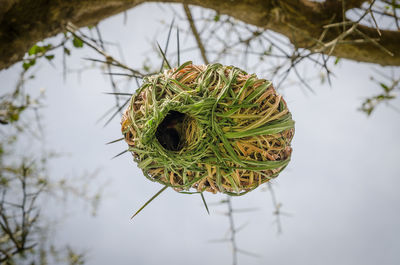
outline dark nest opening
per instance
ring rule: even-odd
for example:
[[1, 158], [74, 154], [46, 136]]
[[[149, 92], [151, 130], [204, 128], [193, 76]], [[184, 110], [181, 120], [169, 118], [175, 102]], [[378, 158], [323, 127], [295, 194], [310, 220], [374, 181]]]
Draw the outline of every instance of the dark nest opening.
[[157, 128], [156, 133], [156, 137], [160, 144], [166, 149], [172, 151], [180, 151], [183, 147], [185, 142], [185, 135], [183, 126], [184, 122], [187, 117], [187, 115], [177, 111], [172, 110], [168, 112], [166, 116], [162, 121]]

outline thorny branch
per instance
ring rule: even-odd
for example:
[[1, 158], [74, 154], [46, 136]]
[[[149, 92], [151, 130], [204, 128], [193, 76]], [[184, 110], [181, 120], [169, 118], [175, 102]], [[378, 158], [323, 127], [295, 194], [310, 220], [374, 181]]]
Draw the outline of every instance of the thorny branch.
[[228, 196], [227, 195], [226, 200], [223, 200], [219, 203], [223, 204], [226, 203], [228, 208], [226, 213], [224, 213], [228, 216], [229, 224], [229, 235], [227, 239], [217, 240], [213, 241], [216, 242], [226, 242], [226, 241], [230, 242], [232, 249], [232, 265], [237, 265], [238, 263], [238, 254], [240, 253], [244, 255], [251, 256], [257, 258], [260, 256], [256, 254], [238, 247], [237, 238], [237, 234], [244, 228], [246, 224], [243, 225], [238, 227], [235, 224], [234, 213], [246, 212], [250, 211], [254, 211], [255, 209], [250, 208], [240, 209], [234, 209], [232, 203], [232, 197]]
[[[64, 261], [76, 260], [76, 264], [83, 264], [83, 256], [74, 252], [70, 247], [67, 254], [62, 250], [58, 250], [49, 243], [47, 234], [50, 229], [47, 222], [51, 221], [43, 210], [43, 206], [46, 196], [62, 200], [68, 195], [73, 195], [91, 204], [94, 216], [100, 200], [102, 189], [88, 191], [87, 186], [91, 180], [75, 178], [72, 185], [66, 178], [54, 179], [47, 174], [47, 161], [56, 155], [51, 152], [29, 154], [29, 148], [24, 148], [24, 152], [21, 156], [16, 147], [21, 147], [21, 139], [29, 139], [29, 144], [32, 149], [37, 144], [42, 145], [43, 137], [41, 126], [41, 117], [39, 112], [44, 91], [37, 98], [33, 98], [25, 88], [27, 68], [23, 70], [15, 90], [0, 96], [1, 115], [0, 136], [2, 140], [0, 144], [0, 264], [39, 264], [43, 264], [44, 258], [49, 261], [58, 259], [55, 255], [65, 255], [69, 257]], [[41, 131], [41, 135], [34, 136], [37, 131]]]
[[395, 111], [400, 113], [400, 109], [396, 106], [392, 105], [391, 102], [396, 98], [400, 91], [400, 76], [396, 76], [393, 72], [391, 76], [386, 74], [379, 72], [381, 71], [375, 70], [379, 77], [371, 77], [372, 81], [373, 81], [381, 88], [381, 93], [379, 94], [365, 99], [361, 106], [359, 110], [360, 110], [369, 116], [375, 110], [377, 106], [383, 103], [390, 107]]
[[[324, 2], [319, 2], [308, 0], [297, 1], [293, 0], [283, 1], [263, 0], [226, 2], [222, 0], [170, 0], [166, 1], [160, 0], [159, 2], [174, 2], [214, 9], [219, 14], [225, 14], [250, 25], [279, 33], [287, 37], [298, 48], [310, 48], [323, 30], [323, 26], [333, 17], [332, 23], [347, 21], [357, 21], [348, 17], [349, 13], [354, 13], [365, 10], [367, 4], [371, 1], [343, 0], [328, 0]], [[0, 37], [0, 69], [5, 68], [22, 59], [24, 53], [35, 43], [45, 38], [64, 31], [66, 22], [71, 21], [80, 27], [94, 25], [103, 19], [107, 17], [148, 1], [144, 0], [118, 1], [104, 1], [99, 5], [96, 1], [84, 0], [78, 3], [60, 2], [48, 3], [43, 0], [38, 0], [34, 4], [24, 1], [17, 1], [14, 9], [11, 4], [0, 7]], [[361, 45], [356, 40], [361, 37], [357, 34], [349, 35], [346, 43], [340, 43], [333, 52], [333, 56], [359, 61], [377, 63], [383, 65], [399, 65], [398, 44], [400, 40], [398, 12], [399, 8], [398, 1], [379, 0], [368, 10], [376, 19], [381, 29], [381, 35], [376, 34], [376, 23], [368, 23], [367, 19], [361, 22], [358, 29], [371, 39], [379, 37], [379, 45], [392, 52], [394, 57], [384, 53], [373, 44], [366, 42]], [[341, 33], [338, 29], [327, 31], [325, 38], [326, 43], [335, 38]], [[47, 10], [53, 10], [54, 16], [40, 15]], [[387, 19], [382, 21], [377, 16], [382, 14]], [[46, 9], [40, 10], [41, 5], [46, 5]], [[299, 28], [294, 33], [291, 28]], [[36, 12], [28, 12], [34, 8]], [[66, 9], [70, 12], [61, 12]]]
[[[71, 33], [74, 37], [78, 38], [91, 48], [97, 52], [105, 58], [105, 61], [104, 61], [93, 59], [93, 61], [101, 62], [106, 64], [109, 65], [118, 67], [122, 69], [126, 70], [131, 73], [129, 76], [142, 78], [142, 77], [146, 75], [140, 72], [131, 68], [113, 57], [111, 55], [107, 54], [105, 50], [97, 46], [96, 43], [92, 43], [91, 38], [90, 38], [81, 32], [76, 26], [69, 22], [66, 27], [66, 30]], [[100, 43], [103, 43], [102, 39]]]
[[232, 206], [231, 197], [228, 196], [227, 199], [228, 212], [227, 214], [229, 219], [230, 229], [230, 240], [232, 247], [232, 265], [237, 265], [237, 258], [238, 250], [236, 240], [236, 230], [234, 222], [233, 214], [233, 210]]
[[[109, 76], [111, 84], [112, 89], [114, 93], [118, 93], [117, 88], [116, 83], [115, 83], [113, 75], [109, 74], [111, 73], [111, 68], [110, 64], [107, 64], [107, 73]], [[102, 50], [104, 51], [106, 50], [105, 47], [101, 34], [100, 30], [98, 25], [95, 26], [96, 31], [100, 44]], [[116, 108], [119, 109], [120, 107], [119, 96], [117, 95], [115, 95], [116, 104]]]
[[[294, 72], [301, 84], [310, 91], [312, 91], [309, 81], [310, 77], [302, 77], [299, 73], [298, 68], [303, 61], [310, 61], [320, 67], [326, 75], [329, 82], [331, 71], [325, 58], [319, 59], [316, 53], [305, 50], [295, 49], [282, 38], [264, 29], [251, 26], [238, 22], [229, 17], [201, 10], [197, 18], [190, 16], [188, 20], [193, 35], [194, 20], [201, 26], [201, 30], [196, 30], [198, 37], [195, 37], [198, 49], [202, 55], [206, 51], [209, 56], [213, 57], [211, 61], [218, 62], [222, 62], [228, 58], [233, 60], [225, 62], [226, 64], [233, 63], [237, 66], [237, 59], [242, 57], [244, 66], [247, 68], [247, 62], [251, 59], [256, 59], [259, 63], [250, 68], [261, 71], [267, 76], [275, 77], [276, 81], [274, 85], [278, 88], [284, 84], [291, 72]], [[260, 69], [266, 65], [270, 65], [271, 69]], [[191, 52], [193, 49], [188, 49], [184, 52]], [[267, 64], [263, 63], [268, 60]]]
[[29, 185], [28, 180], [32, 164], [27, 166], [24, 162], [20, 169], [4, 168], [1, 170], [10, 171], [17, 174], [17, 178], [21, 187], [22, 197], [18, 202], [13, 202], [7, 201], [9, 191], [6, 187], [2, 186], [1, 189], [2, 196], [0, 202], [0, 225], [2, 233], [2, 237], [9, 237], [8, 241], [3, 241], [0, 245], [0, 249], [1, 253], [0, 258], [0, 262], [11, 260], [14, 255], [22, 253], [35, 247], [38, 243], [30, 237], [30, 232], [37, 228], [36, 224], [39, 217], [39, 211], [36, 207], [35, 202], [42, 191], [43, 191], [44, 185], [40, 185], [36, 190], [28, 190]]
[[[350, 45], [372, 45], [389, 56], [394, 56], [400, 47], [388, 50], [381, 40], [384, 24], [388, 19], [376, 16], [380, 13], [384, 14], [395, 22], [395, 28], [388, 26], [393, 30], [397, 29], [398, 21], [397, 11], [400, 5], [393, 3], [396, 1], [380, 1], [372, 0], [365, 6], [365, 1], [326, 1], [323, 8], [341, 11], [339, 18], [338, 13], [334, 13], [322, 28], [320, 35], [316, 38], [310, 39], [310, 45], [303, 48], [298, 48], [303, 40], [298, 38], [295, 32], [301, 32], [302, 29], [297, 27], [293, 24], [288, 23], [293, 35], [288, 36], [292, 43], [264, 28], [251, 26], [215, 12], [193, 8], [193, 15], [188, 19], [190, 27], [196, 23], [201, 30], [196, 31], [198, 36], [192, 30], [191, 34], [195, 36], [197, 47], [188, 48], [182, 52], [191, 52], [195, 49], [206, 51], [210, 61], [221, 62], [225, 61], [225, 64], [237, 64], [238, 58], [242, 58], [244, 67], [248, 70], [247, 61], [258, 61], [251, 68], [262, 73], [268, 78], [272, 77], [276, 88], [286, 87], [298, 84], [313, 93], [312, 82], [319, 78], [323, 83], [326, 79], [331, 85], [332, 67], [340, 61], [340, 57], [335, 58], [334, 63], [331, 57], [339, 47]], [[313, 63], [320, 72], [320, 75], [309, 75], [302, 73], [306, 71], [306, 62]], [[365, 26], [375, 30], [376, 36], [372, 37], [365, 29]], [[385, 96], [384, 101], [390, 98]], [[180, 13], [174, 11], [175, 15]]]
[[[63, 199], [68, 194], [72, 194], [91, 203], [94, 211], [98, 205], [100, 197], [100, 193], [95, 193], [92, 198], [92, 192], [88, 192], [85, 187], [85, 183], [77, 179], [73, 186], [64, 179], [57, 181], [52, 179], [47, 176], [46, 167], [46, 160], [52, 156], [48, 154], [41, 158], [31, 156], [28, 158], [16, 159], [14, 152], [9, 146], [5, 146], [1, 142], [0, 147], [2, 151], [0, 155], [0, 264], [39, 264], [38, 260], [48, 256], [61, 255], [64, 250], [57, 250], [51, 245], [50, 247], [46, 234], [49, 228], [47, 217], [43, 215], [43, 204], [46, 196]], [[4, 135], [5, 144], [12, 145], [16, 143], [13, 137], [10, 137], [1, 130], [2, 138]], [[79, 262], [83, 262], [83, 256], [77, 254], [70, 248], [68, 252], [68, 258], [79, 257]], [[48, 257], [49, 261], [53, 259]]]
[[281, 218], [282, 215], [288, 215], [288, 214], [281, 211], [282, 204], [279, 202], [278, 202], [274, 191], [271, 183], [269, 182], [268, 181], [267, 186], [270, 192], [271, 196], [272, 203], [274, 208], [274, 212], [273, 213], [275, 216], [276, 217], [275, 222], [277, 226], [277, 233], [280, 234], [282, 233], [282, 229]]
[[[114, 110], [114, 107], [116, 110], [106, 122], [104, 126], [108, 124], [118, 113], [120, 113], [129, 101], [129, 99], [125, 100], [121, 103], [121, 99], [119, 96], [120, 90], [119, 92], [117, 84], [115, 81], [114, 76], [125, 76], [131, 78], [135, 78], [137, 85], [138, 83], [138, 79], [142, 79], [146, 74], [142, 73], [138, 70], [136, 70], [129, 66], [118, 60], [114, 57], [108, 54], [105, 49], [105, 44], [101, 36], [100, 30], [98, 26], [95, 27], [98, 36], [98, 40], [92, 38], [83, 33], [80, 29], [70, 22], [67, 25], [66, 30], [71, 33], [74, 37], [79, 39], [85, 44], [103, 57], [104, 57], [104, 60], [89, 58], [85, 58], [88, 60], [106, 65], [107, 69], [106, 75], [109, 75], [112, 89], [114, 95], [116, 100], [116, 105], [106, 112], [104, 116], [106, 116]], [[123, 71], [127, 71], [129, 73], [116, 73], [112, 72], [112, 68], [116, 68]]]

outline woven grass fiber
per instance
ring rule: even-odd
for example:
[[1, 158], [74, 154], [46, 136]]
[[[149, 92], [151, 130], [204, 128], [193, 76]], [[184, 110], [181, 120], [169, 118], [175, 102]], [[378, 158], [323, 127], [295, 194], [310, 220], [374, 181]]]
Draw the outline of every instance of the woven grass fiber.
[[230, 195], [242, 195], [277, 176], [289, 163], [292, 151], [290, 144], [294, 134], [294, 122], [285, 102], [281, 96], [277, 94], [270, 81], [257, 78], [255, 74], [249, 74], [238, 68], [219, 64], [195, 65], [187, 61], [179, 67], [167, 70], [161, 73], [144, 78], [142, 86], [134, 93], [122, 118], [122, 132], [129, 146], [129, 150], [147, 178], [173, 188], [180, 193], [190, 193], [191, 187], [200, 192], [206, 191], [214, 193], [220, 192]]

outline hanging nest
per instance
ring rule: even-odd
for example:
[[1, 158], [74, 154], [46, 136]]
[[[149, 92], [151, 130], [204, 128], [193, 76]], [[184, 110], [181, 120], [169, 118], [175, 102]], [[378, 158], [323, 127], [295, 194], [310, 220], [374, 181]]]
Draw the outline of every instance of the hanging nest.
[[249, 74], [238, 68], [219, 64], [197, 65], [188, 62], [178, 67], [145, 78], [142, 86], [134, 93], [122, 119], [122, 132], [129, 146], [129, 150], [147, 178], [173, 188], [180, 192], [186, 192], [192, 187], [199, 192], [208, 191], [214, 193], [220, 192], [231, 195], [242, 195], [277, 176], [289, 163], [292, 151], [290, 144], [294, 133], [294, 122], [283, 98], [277, 94], [270, 81], [257, 78], [255, 74]]

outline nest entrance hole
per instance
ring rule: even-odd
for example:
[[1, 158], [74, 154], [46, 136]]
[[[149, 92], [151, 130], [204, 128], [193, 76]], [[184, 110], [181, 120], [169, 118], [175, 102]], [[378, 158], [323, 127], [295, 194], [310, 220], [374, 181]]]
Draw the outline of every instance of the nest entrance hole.
[[195, 122], [194, 118], [187, 115], [178, 111], [170, 110], [160, 124], [158, 126], [156, 132], [156, 137], [158, 141], [166, 150], [175, 151], [179, 151], [189, 144], [193, 139], [188, 139], [194, 134], [187, 131], [190, 130], [197, 129], [192, 125], [197, 122]]

